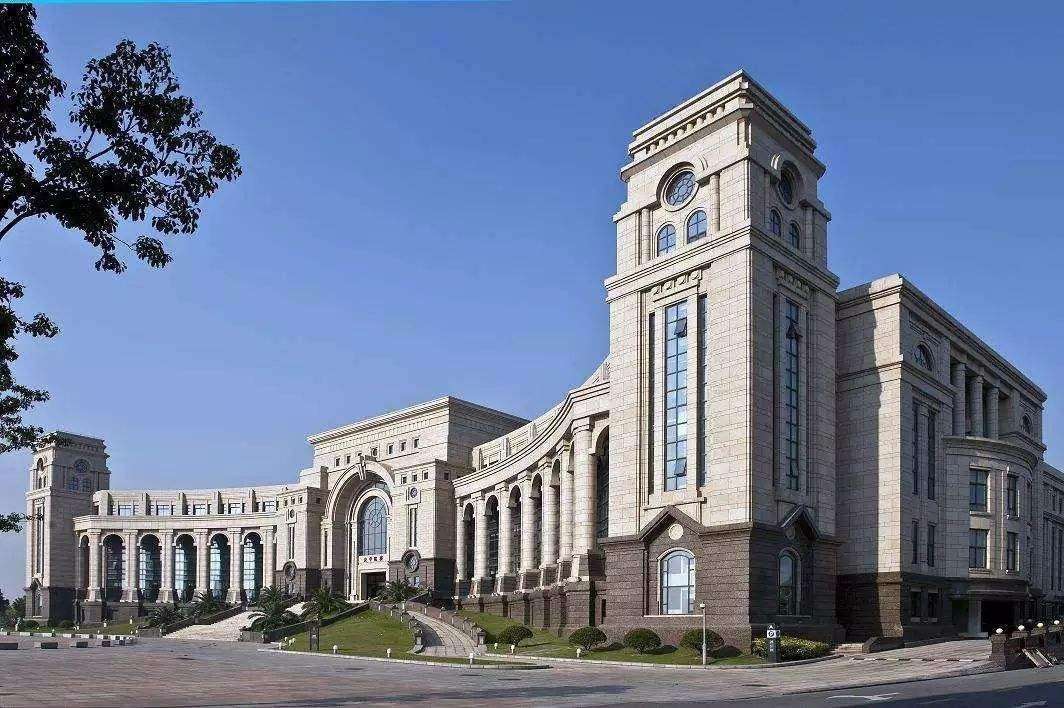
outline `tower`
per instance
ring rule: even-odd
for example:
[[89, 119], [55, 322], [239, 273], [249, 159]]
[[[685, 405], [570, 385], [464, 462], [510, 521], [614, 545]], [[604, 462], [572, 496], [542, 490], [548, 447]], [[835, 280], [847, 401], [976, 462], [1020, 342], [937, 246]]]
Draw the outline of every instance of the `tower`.
[[[622, 176], [628, 196], [614, 217], [617, 229], [617, 274], [606, 281], [610, 318], [610, 478], [609, 539], [603, 543], [610, 599], [609, 624], [639, 626], [647, 616], [664, 616], [658, 626], [670, 629], [668, 615], [690, 613], [704, 601], [711, 625], [725, 630], [742, 647], [759, 625], [803, 622], [805, 635], [834, 633], [835, 292], [839, 281], [826, 267], [828, 212], [816, 194], [825, 167], [816, 157], [811, 130], [741, 70], [635, 130]], [[676, 617], [675, 630], [683, 629], [690, 618]]]
[[103, 440], [64, 432], [57, 432], [45, 438], [45, 442], [36, 449], [31, 459], [29, 491], [26, 496], [27, 531], [26, 584], [27, 616], [42, 621], [73, 620], [76, 601], [87, 586], [86, 563], [77, 562], [76, 554], [82, 549], [74, 535], [73, 518], [94, 513], [93, 498], [95, 492], [109, 488], [106, 447]]

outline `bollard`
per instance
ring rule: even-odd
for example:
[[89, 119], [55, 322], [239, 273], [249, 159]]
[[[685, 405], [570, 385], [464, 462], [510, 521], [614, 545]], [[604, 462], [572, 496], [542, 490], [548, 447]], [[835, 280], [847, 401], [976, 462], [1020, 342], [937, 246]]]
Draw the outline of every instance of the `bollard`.
[[515, 654], [516, 649], [516, 645], [515, 644], [511, 644], [510, 647], [510, 653], [511, 655]]
[[391, 658], [392, 654], [392, 649], [388, 647], [386, 651], [388, 659], [389, 658]]
[[279, 641], [277, 644], [277, 649], [279, 650], [283, 650], [284, 646], [284, 645], [283, 641]]
[[472, 667], [474, 663], [475, 654], [472, 651], [469, 655], [469, 663], [470, 667]]
[[334, 655], [338, 654], [338, 645], [333, 645], [332, 648], [332, 652]]
[[578, 659], [582, 657], [582, 647], [577, 647], [576, 651], [576, 655]]
[[498, 642], [495, 642], [494, 645], [494, 649], [496, 653], [498, 650], [498, 646], [499, 646]]

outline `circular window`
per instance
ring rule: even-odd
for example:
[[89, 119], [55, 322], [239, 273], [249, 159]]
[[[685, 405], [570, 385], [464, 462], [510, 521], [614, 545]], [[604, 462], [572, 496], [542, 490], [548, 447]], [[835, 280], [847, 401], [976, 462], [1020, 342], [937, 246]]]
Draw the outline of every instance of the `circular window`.
[[666, 189], [665, 194], [666, 202], [672, 206], [679, 206], [685, 203], [692, 195], [695, 188], [695, 184], [693, 172], [689, 170], [683, 170], [670, 181]]
[[780, 177], [777, 183], [777, 191], [783, 203], [789, 206], [793, 203], [796, 192], [796, 182], [794, 176], [790, 171], [785, 169], [781, 173]]

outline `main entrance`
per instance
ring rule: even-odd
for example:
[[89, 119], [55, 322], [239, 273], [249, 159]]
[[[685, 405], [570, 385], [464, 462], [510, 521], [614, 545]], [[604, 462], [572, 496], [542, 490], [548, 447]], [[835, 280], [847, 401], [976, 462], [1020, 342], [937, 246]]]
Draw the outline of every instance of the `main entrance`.
[[369, 572], [361, 574], [361, 598], [366, 599], [377, 597], [379, 595], [387, 581], [387, 572]]

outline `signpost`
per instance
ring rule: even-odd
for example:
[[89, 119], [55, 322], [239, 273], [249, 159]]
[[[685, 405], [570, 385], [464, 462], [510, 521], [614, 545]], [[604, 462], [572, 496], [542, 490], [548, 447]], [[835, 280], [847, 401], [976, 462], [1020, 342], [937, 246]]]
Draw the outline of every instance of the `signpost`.
[[779, 663], [780, 659], [780, 645], [781, 631], [777, 628], [775, 624], [770, 624], [767, 629], [766, 634], [766, 661], [769, 663]]

